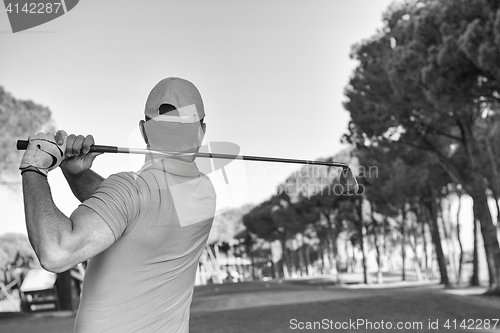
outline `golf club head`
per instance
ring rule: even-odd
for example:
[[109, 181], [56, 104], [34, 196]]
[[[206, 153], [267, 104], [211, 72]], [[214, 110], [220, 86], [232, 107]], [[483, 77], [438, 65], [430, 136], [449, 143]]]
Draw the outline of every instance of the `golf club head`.
[[350, 168], [346, 167], [344, 167], [340, 175], [340, 179], [339, 180], [343, 190], [342, 195], [353, 195], [357, 193], [359, 188], [359, 185]]

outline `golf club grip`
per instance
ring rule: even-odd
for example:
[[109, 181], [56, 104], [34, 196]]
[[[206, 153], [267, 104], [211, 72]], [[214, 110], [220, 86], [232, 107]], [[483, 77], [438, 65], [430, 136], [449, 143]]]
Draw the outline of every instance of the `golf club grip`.
[[[92, 144], [90, 152], [107, 153], [118, 153], [118, 147], [113, 146], [93, 145]], [[26, 150], [28, 146], [29, 142], [28, 140], [18, 140], [17, 143], [17, 150]]]
[[107, 153], [118, 153], [118, 147], [114, 146], [96, 145], [92, 145], [90, 151], [90, 152]]
[[17, 150], [26, 150], [29, 143], [29, 141], [27, 140], [17, 140]]

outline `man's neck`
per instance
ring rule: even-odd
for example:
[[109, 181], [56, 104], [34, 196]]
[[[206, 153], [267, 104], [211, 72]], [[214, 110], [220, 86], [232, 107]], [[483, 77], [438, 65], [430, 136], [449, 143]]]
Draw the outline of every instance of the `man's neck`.
[[168, 159], [177, 160], [189, 163], [195, 162], [194, 161], [196, 157], [193, 155], [198, 152], [199, 148], [194, 152], [190, 152], [185, 155], [180, 155], [181, 153], [179, 155], [155, 154], [153, 153], [154, 149], [153, 151], [148, 145], [148, 149], [152, 151], [152, 152], [147, 154], [145, 158], [145, 163], [154, 163], [154, 161], [167, 158]]

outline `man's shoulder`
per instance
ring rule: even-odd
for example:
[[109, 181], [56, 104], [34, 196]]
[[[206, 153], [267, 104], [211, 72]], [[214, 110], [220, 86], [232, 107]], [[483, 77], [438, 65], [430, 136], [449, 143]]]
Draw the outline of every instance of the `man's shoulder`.
[[106, 180], [113, 180], [117, 181], [124, 180], [132, 180], [136, 178], [137, 178], [137, 174], [133, 172], [129, 171], [125, 171], [116, 173], [110, 175]]
[[215, 200], [215, 188], [210, 177], [207, 175], [201, 172], [200, 172], [199, 176], [204, 180], [204, 185], [208, 188], [213, 192], [213, 196]]
[[136, 173], [127, 171], [123, 171], [125, 172], [120, 172], [112, 174], [107, 178], [103, 181], [101, 185], [108, 186], [118, 186], [133, 187], [137, 187], [138, 183], [138, 179], [140, 178]]

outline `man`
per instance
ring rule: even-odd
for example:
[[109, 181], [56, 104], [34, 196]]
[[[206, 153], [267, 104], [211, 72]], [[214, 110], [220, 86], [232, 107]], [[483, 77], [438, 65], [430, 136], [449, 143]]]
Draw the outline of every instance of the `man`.
[[[206, 243], [215, 211], [215, 193], [209, 178], [198, 171], [191, 153], [167, 158], [153, 155], [146, 157], [146, 164], [138, 173], [122, 172], [104, 179], [90, 169], [96, 153], [88, 153], [94, 141], [92, 136], [73, 136], [60, 131], [55, 135], [40, 133], [30, 139], [30, 143], [21, 163], [26, 220], [29, 238], [43, 267], [54, 272], [61, 272], [90, 258], [85, 277], [81, 301], [75, 324], [75, 332], [188, 332], [189, 313], [198, 261]], [[177, 78], [168, 78], [159, 82], [150, 93], [145, 106], [145, 119], [138, 124], [149, 149], [178, 152], [196, 152], [201, 144], [205, 131], [203, 102], [197, 88], [188, 81]], [[74, 194], [82, 203], [68, 218], [61, 213], [52, 201], [46, 174], [57, 166], [58, 162]]]

